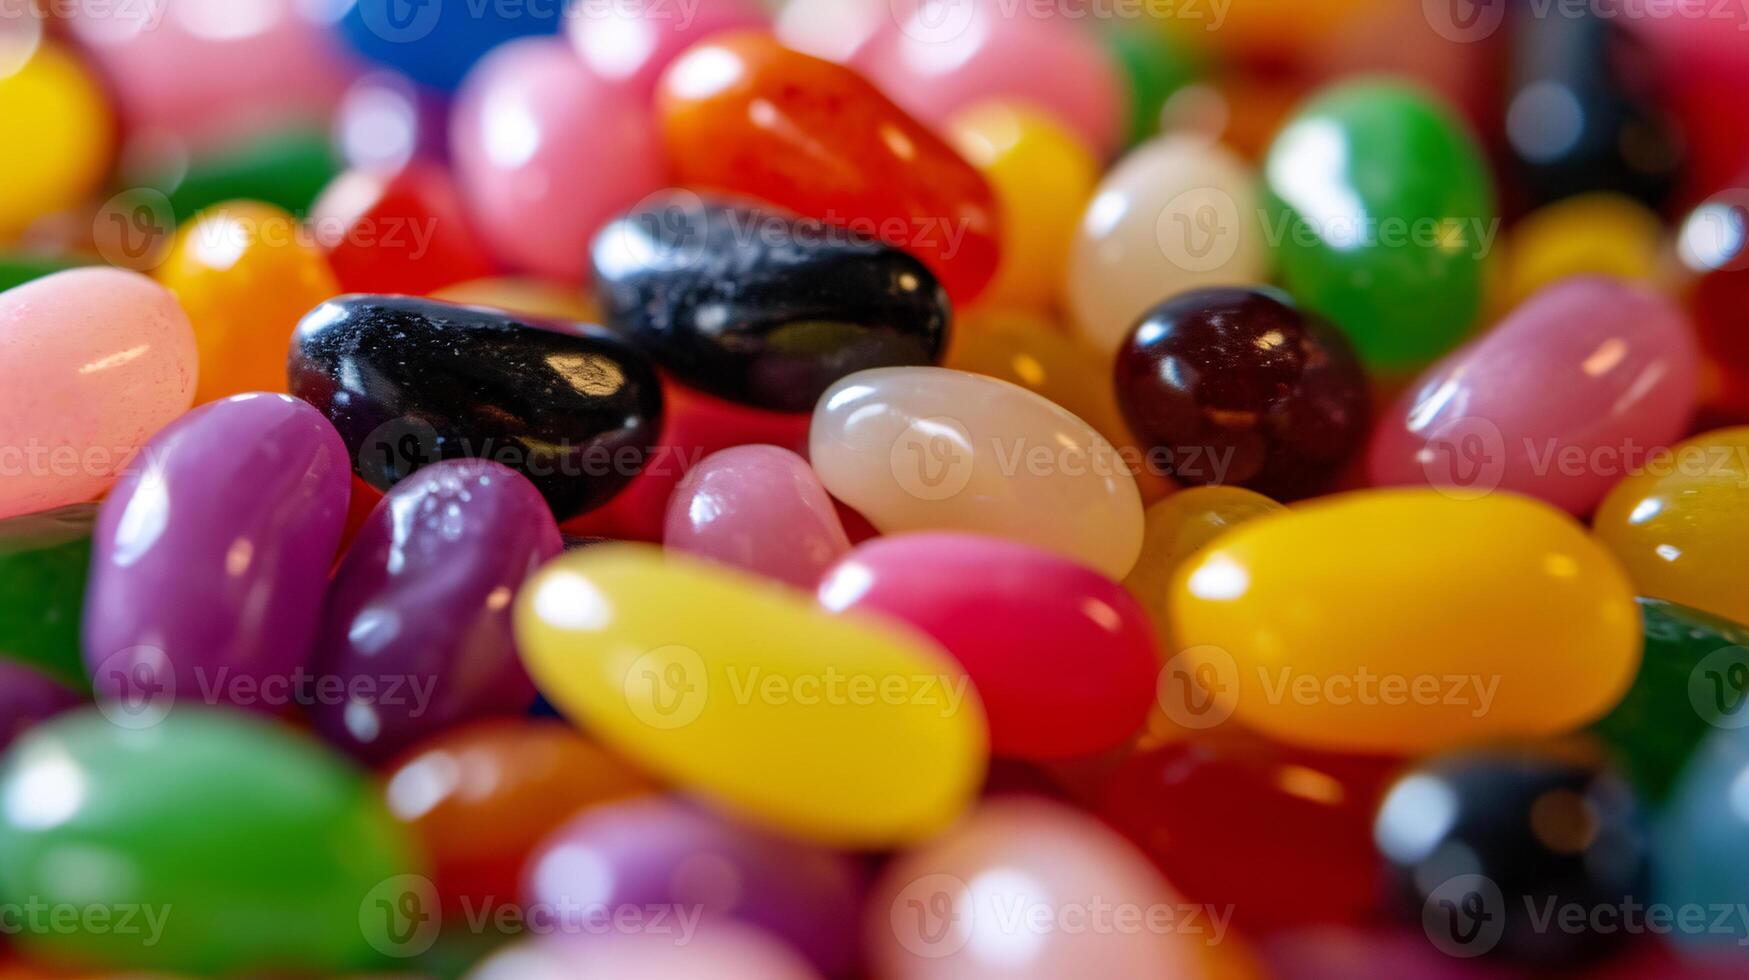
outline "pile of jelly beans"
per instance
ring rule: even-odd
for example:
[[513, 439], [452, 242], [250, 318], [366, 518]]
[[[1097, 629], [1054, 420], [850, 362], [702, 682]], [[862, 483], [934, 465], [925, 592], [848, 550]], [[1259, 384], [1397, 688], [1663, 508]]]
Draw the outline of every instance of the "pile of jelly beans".
[[1749, 7], [1700, 0], [1575, 4], [1426, 0], [0, 0], [0, 980], [159, 976], [678, 980], [1266, 980], [1749, 977]]

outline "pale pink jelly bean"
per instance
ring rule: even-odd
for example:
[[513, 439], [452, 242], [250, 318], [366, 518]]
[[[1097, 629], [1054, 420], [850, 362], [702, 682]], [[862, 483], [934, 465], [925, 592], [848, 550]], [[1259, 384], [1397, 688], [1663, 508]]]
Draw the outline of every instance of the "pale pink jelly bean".
[[0, 293], [0, 519], [93, 499], [107, 490], [143, 443], [191, 406], [197, 377], [197, 352], [191, 324], [171, 293], [143, 275], [109, 268], [87, 268], [61, 272]]
[[722, 450], [703, 459], [678, 486], [668, 505], [664, 541], [668, 548], [691, 553], [811, 591], [825, 569], [849, 551], [849, 540], [831, 500], [809, 464], [793, 451], [770, 445], [750, 445]]

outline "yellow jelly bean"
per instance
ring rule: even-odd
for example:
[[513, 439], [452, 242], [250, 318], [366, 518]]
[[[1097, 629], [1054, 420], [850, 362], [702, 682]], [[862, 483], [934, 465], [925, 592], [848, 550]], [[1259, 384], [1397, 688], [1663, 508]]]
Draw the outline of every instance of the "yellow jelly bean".
[[519, 649], [539, 688], [567, 715], [653, 773], [775, 829], [839, 847], [886, 847], [926, 838], [956, 818], [978, 790], [987, 758], [987, 727], [981, 703], [956, 664], [925, 640], [876, 620], [831, 616], [776, 585], [640, 545], [605, 545], [562, 557], [545, 567], [520, 593], [515, 620]]
[[996, 277], [982, 298], [989, 303], [1041, 307], [1054, 306], [1063, 281], [1069, 242], [1098, 180], [1099, 168], [1096, 158], [1075, 134], [1039, 111], [1001, 103], [988, 103], [970, 109], [951, 120], [947, 129], [959, 151], [991, 182], [1003, 214], [1002, 257]]
[[20, 63], [12, 57], [7, 37], [0, 36], [0, 176], [0, 239], [22, 230], [36, 219], [77, 205], [96, 187], [108, 167], [113, 147], [113, 118], [101, 88], [87, 70], [67, 50], [46, 41]]
[[1021, 317], [1006, 317], [996, 314], [990, 323], [956, 330], [943, 363], [946, 367], [994, 378], [1024, 387], [1059, 405], [1090, 424], [1116, 446], [1132, 440], [1117, 404], [1109, 369], [1101, 356], [1082, 342], [1039, 318], [1030, 323]]
[[1180, 569], [1171, 586], [1172, 631], [1185, 674], [1203, 681], [1208, 693], [1240, 723], [1286, 742], [1341, 751], [1418, 752], [1487, 739], [1544, 736], [1580, 727], [1612, 709], [1636, 676], [1641, 647], [1641, 624], [1628, 576], [1604, 548], [1562, 512], [1536, 501], [1503, 493], [1462, 501], [1431, 490], [1380, 490], [1341, 495], [1235, 528], [1202, 550]]
[[498, 277], [473, 280], [444, 287], [431, 294], [432, 298], [458, 304], [494, 307], [524, 316], [572, 322], [600, 323], [601, 316], [598, 306], [574, 285], [561, 284], [535, 278]]
[[1187, 558], [1233, 527], [1255, 518], [1286, 511], [1283, 506], [1260, 493], [1232, 486], [1206, 486], [1182, 490], [1152, 505], [1145, 513], [1143, 546], [1139, 559], [1122, 583], [1147, 611], [1161, 635], [1167, 635], [1168, 605], [1173, 574]]
[[1663, 272], [1663, 225], [1656, 214], [1629, 198], [1609, 193], [1592, 193], [1552, 203], [1525, 217], [1511, 233], [1502, 270], [1504, 300], [1510, 307], [1560, 279], [1580, 275], [1598, 275], [1629, 280], [1654, 280]]
[[1640, 470], [1614, 486], [1596, 512], [1595, 533], [1625, 566], [1640, 594], [1697, 608], [1738, 622], [1749, 623], [1749, 426], [1707, 432], [1672, 448], [1652, 453]]
[[291, 336], [302, 317], [340, 291], [329, 262], [292, 215], [272, 205], [253, 201], [231, 201], [206, 209], [179, 231], [164, 265], [157, 272], [158, 280], [175, 294], [193, 323], [200, 357], [197, 405], [247, 391], [285, 391], [286, 359]]

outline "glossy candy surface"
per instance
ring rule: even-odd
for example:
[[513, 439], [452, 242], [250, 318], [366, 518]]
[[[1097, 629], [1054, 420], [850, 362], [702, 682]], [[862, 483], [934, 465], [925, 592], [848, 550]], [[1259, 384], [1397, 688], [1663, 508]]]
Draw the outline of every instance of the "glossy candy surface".
[[1140, 557], [1122, 582], [1149, 615], [1160, 635], [1165, 637], [1169, 618], [1168, 608], [1173, 578], [1178, 568], [1199, 550], [1237, 525], [1286, 510], [1281, 505], [1263, 495], [1239, 487], [1211, 486], [1187, 488], [1149, 506], [1144, 515], [1144, 534]]
[[521, 320], [501, 311], [404, 297], [358, 295], [341, 297], [314, 310], [298, 327], [288, 370], [292, 392], [321, 408], [347, 441], [357, 473], [379, 489], [387, 489], [423, 465], [440, 459], [487, 458], [527, 475], [561, 520], [601, 505], [635, 476], [661, 426], [662, 395], [654, 372], [640, 353], [598, 328]]
[[813, 590], [823, 572], [850, 549], [850, 543], [832, 501], [806, 460], [786, 448], [768, 445], [748, 445], [721, 450], [706, 457], [679, 483], [669, 501], [663, 546], [765, 576], [807, 590]]
[[574, 13], [565, 20], [565, 32], [584, 64], [595, 74], [640, 99], [652, 99], [663, 70], [687, 48], [716, 33], [762, 28], [769, 19], [756, 0], [699, 0], [688, 7], [666, 4], [658, 0], [630, 0], [616, 3], [574, 8]]
[[478, 717], [521, 714], [536, 696], [517, 656], [511, 628], [511, 600], [525, 578], [563, 549], [558, 529], [540, 493], [521, 474], [488, 460], [447, 460], [423, 468], [391, 488], [341, 559], [328, 592], [311, 667], [319, 676], [340, 678], [347, 696], [321, 699], [310, 711], [315, 726], [328, 740], [365, 759], [380, 760], [427, 736]]
[[336, 178], [313, 204], [310, 219], [316, 238], [339, 281], [338, 291], [424, 295], [449, 285], [491, 276], [497, 268], [472, 229], [453, 178], [441, 167], [415, 162], [389, 176], [365, 170], [350, 170]]
[[[1430, 490], [1357, 492], [1314, 503], [1228, 531], [1179, 569], [1172, 588], [1171, 631], [1190, 676], [1215, 680], [1214, 703], [1240, 723], [1282, 741], [1330, 750], [1403, 752], [1494, 738], [1561, 733], [1594, 720], [1616, 704], [1631, 684], [1640, 658], [1641, 628], [1630, 585], [1621, 567], [1572, 520], [1544, 504], [1507, 494], [1460, 501]], [[1341, 554], [1343, 587], [1327, 588], [1332, 554]]]
[[0, 658], [40, 669], [66, 685], [82, 689], [88, 686], [81, 655], [79, 628], [90, 562], [92, 528], [96, 513], [95, 505], [79, 504], [52, 511], [0, 521]]
[[[1657, 901], [1671, 903], [1677, 907], [1738, 908], [1746, 901], [1745, 855], [1740, 845], [1749, 823], [1742, 803], [1745, 771], [1749, 771], [1749, 740], [1740, 729], [1713, 732], [1700, 746], [1689, 766], [1682, 771], [1655, 830], [1653, 863]], [[1723, 964], [1729, 965], [1749, 938], [1749, 925], [1732, 916], [1722, 923], [1715, 918], [1708, 929], [1693, 929], [1672, 937], [1679, 947], [1694, 952], [1725, 953]]]
[[964, 665], [988, 712], [993, 754], [1046, 760], [1084, 755], [1116, 747], [1140, 728], [1152, 699], [1159, 659], [1148, 621], [1137, 603], [1115, 582], [1071, 561], [1014, 542], [963, 534], [910, 534], [873, 540], [858, 547], [826, 573], [819, 586], [818, 599], [827, 610], [886, 616], [926, 633]]
[[190, 320], [200, 352], [199, 382], [194, 399], [199, 404], [250, 391], [281, 391], [285, 384], [285, 350], [300, 319], [313, 308], [341, 291], [328, 262], [294, 216], [274, 206], [247, 201], [231, 201], [202, 212], [180, 230], [164, 264], [157, 272], [158, 281], [173, 292]]
[[[0, 173], [7, 175], [0, 191], [0, 241], [30, 225], [35, 219], [75, 205], [95, 189], [110, 162], [114, 141], [112, 113], [96, 80], [72, 53], [55, 42], [42, 43], [18, 65], [13, 45], [31, 41], [8, 34], [0, 44], [0, 114]], [[8, 17], [10, 31], [18, 31], [16, 8]]]
[[196, 387], [197, 357], [193, 330], [172, 294], [140, 275], [108, 268], [73, 269], [42, 278], [0, 294], [0, 445], [23, 457], [9, 461], [9, 474], [0, 484], [0, 517], [11, 517], [89, 500], [106, 491], [146, 439], [189, 407]]
[[1369, 476], [1378, 485], [1432, 485], [1462, 497], [1502, 490], [1533, 496], [1579, 515], [1589, 513], [1616, 482], [1647, 461], [1649, 451], [1680, 440], [1694, 411], [1699, 358], [1688, 322], [1676, 305], [1647, 288], [1588, 276], [1562, 281], [1535, 295], [1487, 333], [1441, 361], [1417, 379], [1379, 423], [1369, 454]]
[[1745, 221], [1745, 205], [1749, 205], [1739, 188], [1749, 187], [1749, 173], [1734, 180], [1734, 186], [1708, 198], [1687, 214], [1677, 233], [1677, 251], [1683, 265], [1694, 277], [1688, 303], [1707, 362], [1707, 402], [1731, 413], [1733, 418], [1749, 418], [1749, 330], [1745, 329], [1743, 310], [1749, 307], [1749, 221]]
[[1107, 440], [1079, 418], [1023, 388], [981, 376], [939, 368], [888, 368], [854, 374], [828, 390], [815, 410], [810, 435], [810, 458], [826, 488], [884, 532], [948, 530], [991, 534], [1024, 542], [1081, 562], [1117, 579], [1132, 567], [1140, 547], [1143, 505], [1128, 465]]
[[788, 50], [762, 34], [738, 33], [700, 43], [672, 63], [657, 96], [672, 174], [684, 185], [743, 193], [878, 238], [921, 259], [939, 277], [956, 303], [967, 303], [985, 289], [997, 269], [1001, 229], [995, 196], [983, 177], [942, 140], [891, 102], [876, 86], [848, 68]]
[[[960, 813], [981, 779], [987, 738], [983, 708], [956, 663], [914, 635], [876, 620], [832, 617], [779, 586], [644, 546], [591, 547], [550, 564], [518, 596], [517, 641], [536, 684], [562, 711], [648, 770], [762, 825], [831, 845], [877, 847], [915, 840], [938, 831]], [[676, 618], [670, 596], [686, 595], [689, 613]]]
[[1164, 470], [1182, 484], [1235, 484], [1281, 498], [1303, 497], [1320, 490], [1365, 440], [1369, 418], [1367, 381], [1345, 336], [1319, 316], [1301, 311], [1283, 294], [1271, 289], [1217, 288], [1183, 293], [1151, 309], [1119, 350], [1115, 376], [1116, 392], [1126, 420], [1143, 444], [1165, 451]]
[[339, 34], [356, 55], [401, 73], [419, 83], [440, 90], [455, 90], [472, 67], [494, 48], [521, 37], [556, 33], [563, 23], [563, 4], [491, 4], [475, 7], [443, 3], [405, 5], [399, 0], [356, 0], [339, 23]]
[[99, 693], [115, 700], [127, 718], [141, 724], [161, 716], [179, 702], [228, 703], [272, 714], [288, 705], [296, 672], [307, 664], [348, 501], [347, 450], [330, 425], [310, 405], [284, 395], [254, 393], [211, 403], [185, 415], [156, 435], [103, 503], [94, 532], [92, 566], [84, 616], [85, 662]]
[[[391, 938], [378, 913], [364, 918], [374, 899], [398, 896], [390, 879], [420, 872], [411, 844], [385, 811], [363, 774], [276, 723], [208, 709], [181, 708], [148, 729], [126, 729], [93, 710], [70, 713], [38, 727], [15, 745], [0, 767], [0, 796], [14, 804], [0, 810], [0, 874], [11, 887], [49, 904], [138, 908], [135, 929], [66, 930], [42, 927], [18, 939], [28, 947], [101, 967], [185, 973], [257, 973], [273, 970], [326, 974], [377, 967]], [[158, 919], [150, 929], [147, 909]]]
[[1418, 89], [1392, 82], [1360, 81], [1326, 89], [1298, 111], [1275, 138], [1264, 165], [1274, 256], [1287, 289], [1307, 308], [1323, 314], [1347, 332], [1368, 366], [1395, 371], [1415, 368], [1451, 349], [1471, 326], [1481, 307], [1482, 264], [1498, 230], [1491, 186], [1478, 146], [1446, 106]]
[[15, 740], [45, 720], [79, 705], [82, 701], [79, 695], [57, 678], [32, 665], [0, 657], [0, 752]]
[[609, 325], [644, 350], [681, 381], [718, 396], [759, 408], [795, 412], [810, 410], [822, 392], [845, 375], [868, 368], [932, 363], [944, 347], [950, 312], [947, 297], [933, 275], [914, 257], [877, 241], [741, 199], [705, 199], [685, 191], [655, 197], [605, 228], [591, 252], [596, 287]]

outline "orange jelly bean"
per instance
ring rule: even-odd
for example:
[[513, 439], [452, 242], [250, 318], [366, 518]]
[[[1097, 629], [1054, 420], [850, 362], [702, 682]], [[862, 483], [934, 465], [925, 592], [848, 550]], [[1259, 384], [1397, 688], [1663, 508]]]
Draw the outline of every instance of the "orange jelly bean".
[[696, 45], [672, 65], [663, 78], [657, 101], [673, 173], [681, 184], [745, 193], [878, 239], [918, 256], [941, 280], [956, 303], [968, 302], [986, 288], [998, 267], [1000, 226], [995, 195], [983, 176], [948, 145], [853, 70], [785, 48], [764, 34], [739, 32]]

